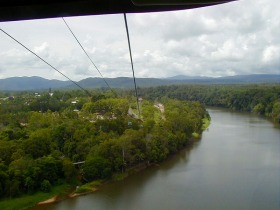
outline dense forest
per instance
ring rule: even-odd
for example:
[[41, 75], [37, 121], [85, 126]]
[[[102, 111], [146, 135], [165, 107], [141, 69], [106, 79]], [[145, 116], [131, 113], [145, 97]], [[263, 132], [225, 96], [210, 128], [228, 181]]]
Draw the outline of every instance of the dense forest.
[[178, 85], [144, 88], [139, 90], [143, 97], [148, 98], [151, 100], [165, 96], [171, 98], [180, 100], [199, 101], [207, 106], [214, 106], [219, 107], [228, 108], [232, 110], [244, 112], [252, 112], [272, 118], [276, 122], [280, 123], [280, 84], [263, 84], [261, 85]]
[[203, 119], [209, 117], [203, 105], [199, 102], [191, 102], [165, 98], [155, 100], [139, 99], [141, 117], [139, 117], [136, 104], [136, 99], [124, 92], [120, 92], [117, 97], [112, 92], [105, 92], [91, 91], [92, 97], [87, 97], [82, 91], [72, 90], [73, 91], [26, 92], [0, 93], [0, 198], [10, 198], [39, 191], [48, 192], [54, 186], [66, 182], [74, 185], [88, 182], [98, 179], [107, 179], [116, 173], [121, 173], [138, 165], [158, 163], [185, 146], [190, 143], [192, 138], [202, 132]]
[[38, 92], [0, 92], [0, 198], [10, 198], [39, 191], [47, 192], [51, 190], [53, 186], [67, 183], [78, 185], [99, 179], [107, 179], [115, 174], [122, 173], [134, 167], [141, 165], [147, 165], [160, 162], [167, 158], [170, 154], [174, 153], [192, 142], [191, 140], [202, 132], [203, 119], [209, 118], [204, 106], [215, 106], [227, 108], [238, 111], [254, 112], [269, 117], [275, 121], [280, 123], [280, 85], [174, 85], [139, 89], [142, 98], [138, 99], [142, 116], [139, 117], [135, 98], [129, 90], [117, 90], [113, 93], [105, 90], [90, 90], [92, 97], [88, 97], [84, 92], [78, 90]]

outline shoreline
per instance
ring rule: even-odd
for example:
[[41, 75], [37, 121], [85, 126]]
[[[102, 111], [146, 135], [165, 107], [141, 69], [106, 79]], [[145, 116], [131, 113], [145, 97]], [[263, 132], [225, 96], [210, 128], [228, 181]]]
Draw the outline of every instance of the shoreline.
[[58, 201], [58, 199], [59, 195], [57, 195], [53, 197], [44, 201], [39, 202], [35, 205], [41, 205], [53, 203], [57, 201]]
[[[79, 193], [75, 190], [73, 191], [69, 194], [63, 196], [59, 195], [57, 195], [44, 201], [38, 202], [35, 206], [39, 205], [43, 205], [55, 203], [64, 200], [64, 199], [73, 198], [88, 194], [95, 192], [98, 190], [104, 185], [108, 183], [120, 181], [125, 179], [134, 174], [144, 170], [149, 167], [154, 167], [159, 165], [161, 163], [157, 164], [153, 163], [152, 164], [148, 163], [141, 163], [129, 169], [124, 173], [118, 173], [113, 175], [111, 179], [107, 180], [97, 180], [80, 186], [80, 187], [88, 185], [87, 191]], [[205, 127], [201, 129], [201, 133], [207, 129], [210, 126], [211, 122], [211, 118], [204, 118], [204, 122], [203, 123]], [[200, 133], [198, 138], [191, 138], [189, 143], [183, 148], [182, 149], [189, 147], [199, 140], [201, 136], [201, 134]], [[166, 160], [172, 156], [175, 154], [171, 154], [169, 156]], [[180, 150], [176, 152], [176, 153], [180, 151]]]
[[[129, 169], [126, 172], [122, 173], [114, 174], [110, 180], [96, 180], [102, 182], [98, 184], [94, 183], [97, 181], [90, 182], [80, 186], [80, 187], [85, 186], [89, 186], [88, 191], [83, 192], [79, 193], [74, 190], [70, 193], [66, 195], [62, 196], [61, 195], [57, 195], [48, 199], [44, 201], [39, 202], [33, 206], [37, 206], [46, 205], [56, 203], [66, 199], [73, 198], [85, 195], [96, 192], [97, 191], [103, 186], [109, 183], [121, 181], [126, 179], [132, 175], [136, 173], [138, 173], [150, 167], [155, 167], [159, 166], [160, 163], [151, 163], [153, 164], [147, 163], [142, 163]], [[190, 143], [186, 145], [183, 149], [189, 147], [194, 144], [198, 140], [192, 138]], [[171, 154], [166, 160], [170, 158], [176, 154]], [[177, 151], [178, 152], [182, 150]]]
[[[88, 187], [88, 191], [83, 192], [79, 193], [74, 190], [70, 193], [65, 195], [62, 194], [56, 195], [46, 200], [36, 203], [33, 207], [46, 205], [56, 203], [66, 199], [73, 198], [85, 195], [96, 192], [97, 191], [104, 185], [110, 183], [124, 180], [125, 179], [134, 174], [144, 170], [149, 167], [155, 167], [159, 165], [157, 164], [150, 164], [142, 163], [132, 168], [127, 170], [128, 171], [124, 173], [114, 174], [110, 180], [98, 180], [99, 183], [99, 181], [102, 183], [96, 184], [96, 181], [90, 182], [86, 184], [80, 186], [80, 187], [88, 185], [90, 186], [90, 190]], [[188, 146], [190, 145], [186, 145], [186, 147]]]
[[86, 193], [77, 193], [74, 191], [71, 193], [63, 196], [59, 195], [54, 196], [46, 200], [39, 202], [34, 205], [34, 207], [37, 206], [45, 205], [54, 203], [59, 202], [65, 199], [72, 198], [73, 198], [87, 194], [94, 192], [95, 191], [84, 192]]

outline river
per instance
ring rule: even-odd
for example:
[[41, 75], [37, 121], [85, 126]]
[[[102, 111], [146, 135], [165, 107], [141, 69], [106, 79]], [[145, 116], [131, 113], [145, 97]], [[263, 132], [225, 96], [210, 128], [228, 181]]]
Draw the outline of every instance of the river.
[[208, 109], [212, 119], [209, 129], [204, 132], [201, 140], [190, 148], [183, 150], [158, 166], [149, 168], [130, 177], [123, 181], [107, 184], [100, 190], [94, 193], [62, 201], [58, 203], [45, 206], [39, 209], [63, 210], [72, 210], [76, 209], [91, 210], [109, 209], [120, 210], [176, 210], [232, 210], [280, 210], [280, 129], [264, 118], [249, 114], [232, 112], [219, 109]]

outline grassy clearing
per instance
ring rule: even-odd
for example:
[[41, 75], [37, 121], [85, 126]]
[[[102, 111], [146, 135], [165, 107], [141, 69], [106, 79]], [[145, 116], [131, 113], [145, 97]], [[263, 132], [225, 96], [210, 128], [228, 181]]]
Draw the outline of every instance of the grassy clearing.
[[95, 181], [85, 184], [81, 186], [77, 189], [76, 189], [75, 193], [81, 194], [82, 193], [92, 192], [97, 190], [100, 185], [102, 185], [103, 181], [102, 183], [102, 180], [95, 180]]
[[53, 186], [51, 191], [49, 193], [39, 192], [35, 193], [31, 195], [24, 195], [20, 197], [16, 198], [8, 199], [7, 197], [5, 200], [1, 200], [0, 203], [0, 209], [3, 210], [21, 210], [30, 208], [34, 206], [39, 202], [44, 201], [57, 195], [65, 193], [65, 192], [71, 188], [71, 186], [67, 184], [62, 184], [64, 185], [54, 186]]

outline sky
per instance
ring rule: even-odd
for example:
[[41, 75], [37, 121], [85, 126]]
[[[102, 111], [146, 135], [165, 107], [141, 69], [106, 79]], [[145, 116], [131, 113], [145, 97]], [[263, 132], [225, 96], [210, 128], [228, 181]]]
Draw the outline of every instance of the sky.
[[[216, 6], [180, 11], [137, 14], [127, 14], [129, 31], [136, 78], [150, 77], [159, 78], [171, 77], [176, 75], [216, 77], [252, 74], [280, 74], [280, 0], [240, 0], [238, 1]], [[90, 77], [101, 77], [98, 72], [86, 56], [66, 26], [61, 18], [8, 22], [0, 22], [0, 27], [40, 56], [72, 80], [77, 81]], [[104, 77], [132, 77], [128, 47], [123, 14], [106, 15], [71, 17], [65, 17], [66, 21]], [[0, 31], [0, 79], [9, 77], [38, 76], [50, 79], [68, 80], [41, 61], [6, 35]]]

